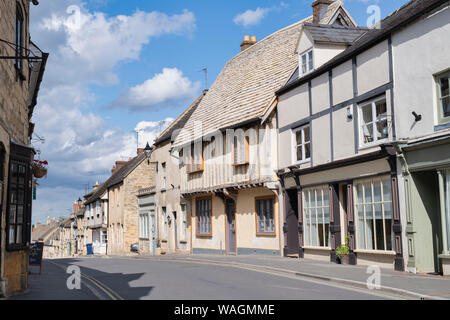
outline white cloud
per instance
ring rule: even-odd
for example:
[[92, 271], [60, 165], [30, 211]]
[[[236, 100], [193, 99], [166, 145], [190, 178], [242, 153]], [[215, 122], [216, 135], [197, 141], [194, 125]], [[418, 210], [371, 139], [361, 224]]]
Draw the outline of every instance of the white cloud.
[[259, 24], [261, 21], [267, 14], [271, 9], [269, 8], [262, 8], [258, 7], [257, 9], [253, 10], [249, 9], [243, 13], [238, 14], [233, 20], [235, 24], [240, 25], [246, 27], [246, 26], [255, 25]]
[[71, 82], [75, 81], [94, 82], [100, 84], [113, 84], [119, 82], [113, 68], [121, 61], [138, 60], [143, 46], [149, 43], [150, 39], [166, 34], [189, 35], [195, 28], [195, 15], [186, 9], [180, 14], [169, 15], [155, 11], [151, 12], [137, 11], [131, 15], [120, 15], [109, 17], [101, 12], [89, 12], [80, 1], [64, 1], [65, 7], [59, 7], [46, 13], [40, 10], [36, 16], [39, 22], [33, 24], [33, 38], [43, 49], [52, 53], [49, 60], [47, 81], [59, 83], [66, 83], [70, 78]]
[[135, 131], [139, 132], [138, 137], [139, 147], [145, 147], [147, 141], [151, 145], [161, 132], [165, 130], [174, 120], [173, 118], [167, 118], [160, 121], [143, 121], [139, 122], [136, 126]]
[[161, 73], [155, 75], [141, 84], [130, 89], [119, 97], [112, 105], [116, 107], [135, 109], [141, 109], [179, 100], [193, 98], [196, 96], [201, 86], [201, 82], [196, 82], [194, 83], [186, 77], [184, 77], [182, 71], [175, 68], [164, 68]]

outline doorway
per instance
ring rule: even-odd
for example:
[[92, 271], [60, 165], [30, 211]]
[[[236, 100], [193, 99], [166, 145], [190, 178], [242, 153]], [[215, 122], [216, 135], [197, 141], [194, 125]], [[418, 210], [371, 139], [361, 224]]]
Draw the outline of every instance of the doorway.
[[286, 194], [288, 198], [286, 202], [285, 200], [286, 206], [285, 211], [286, 215], [287, 231], [287, 255], [294, 256], [299, 256], [299, 236], [298, 225], [299, 227], [298, 218], [298, 199], [297, 190], [287, 190]]
[[236, 237], [235, 214], [235, 201], [231, 199], [226, 199], [226, 228], [227, 244], [227, 248], [226, 253], [230, 255], [236, 255]]

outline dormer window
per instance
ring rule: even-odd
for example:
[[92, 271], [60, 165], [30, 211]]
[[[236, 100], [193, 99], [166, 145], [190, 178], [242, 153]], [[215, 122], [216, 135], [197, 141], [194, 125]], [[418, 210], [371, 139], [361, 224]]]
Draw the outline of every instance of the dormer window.
[[313, 49], [311, 49], [307, 51], [300, 55], [300, 60], [302, 73], [300, 74], [304, 75], [314, 70], [313, 53]]

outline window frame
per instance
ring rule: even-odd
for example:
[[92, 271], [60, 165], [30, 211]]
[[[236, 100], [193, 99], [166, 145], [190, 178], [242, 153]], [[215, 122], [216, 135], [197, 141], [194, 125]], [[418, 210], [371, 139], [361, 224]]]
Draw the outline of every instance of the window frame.
[[162, 162], [164, 163], [161, 163], [161, 173], [162, 177], [161, 186], [161, 190], [165, 190], [167, 188], [167, 184], [166, 167], [166, 162]]
[[139, 213], [139, 239], [145, 240], [149, 240], [150, 236], [149, 227], [149, 212], [143, 212]]
[[[6, 250], [11, 251], [22, 250], [28, 248], [31, 238], [31, 218], [32, 196], [32, 182], [31, 161], [33, 152], [31, 149], [14, 144], [11, 144], [9, 161], [7, 194], [6, 217], [6, 221], [5, 225], [6, 229]], [[11, 211], [11, 205], [16, 205], [16, 218], [17, 216], [17, 209], [20, 203], [12, 203], [11, 199], [12, 193], [12, 168], [13, 164], [19, 165], [25, 167], [23, 187], [23, 214], [22, 223], [13, 223], [14, 227], [14, 237], [17, 241], [17, 226], [21, 224], [22, 230], [21, 242], [16, 242], [10, 243], [10, 235], [11, 219], [10, 215]], [[15, 185], [19, 186], [19, 176], [17, 176]]]
[[180, 221], [181, 225], [181, 235], [180, 240], [182, 241], [186, 241], [187, 239], [187, 204], [183, 203], [180, 203], [180, 211], [181, 217]]
[[[302, 53], [299, 54], [299, 75], [302, 76], [306, 75], [310, 73], [315, 70], [314, 65], [314, 57], [315, 57], [314, 53], [314, 49], [313, 47], [309, 49], [308, 49]], [[306, 71], [303, 71], [303, 57], [306, 57]], [[309, 59], [309, 54], [311, 54], [311, 59]], [[310, 63], [312, 63], [312, 67], [311, 68]]]
[[[374, 98], [358, 103], [358, 122], [359, 142], [361, 147], [369, 147], [378, 145], [383, 143], [389, 141], [390, 137], [389, 129], [390, 117], [386, 95], [384, 94]], [[363, 113], [362, 111], [363, 107], [367, 107], [367, 106], [371, 105], [372, 117], [372, 122], [368, 123], [372, 125], [372, 138], [375, 140], [371, 142], [364, 142], [364, 133], [362, 129], [363, 121]], [[376, 103], [384, 100], [386, 107], [386, 114], [385, 119], [376, 120]], [[381, 122], [386, 121], [386, 127], [388, 131], [387, 137], [383, 138], [378, 138], [376, 134], [376, 127], [377, 123]], [[366, 127], [369, 126], [365, 124]]]
[[[442, 99], [445, 98], [441, 96], [442, 92], [441, 91], [441, 87], [440, 80], [443, 78], [447, 78], [450, 86], [450, 70], [448, 70], [441, 73], [435, 75], [434, 77], [436, 85], [437, 105], [438, 110], [437, 111], [437, 124], [440, 125], [445, 124], [450, 122], [450, 115], [446, 117], [445, 118], [443, 114], [443, 110]], [[450, 89], [449, 91], [449, 95], [445, 96], [445, 97], [450, 99]]]
[[[261, 197], [255, 197], [255, 220], [256, 236], [269, 236], [271, 237], [276, 236], [276, 200], [275, 196], [263, 196]], [[260, 228], [260, 216], [261, 216], [258, 211], [259, 206], [258, 205], [259, 200], [260, 201], [272, 201], [272, 219], [273, 231], [261, 231]]]
[[[310, 123], [308, 123], [301, 126], [292, 129], [291, 132], [291, 140], [292, 164], [295, 164], [294, 165], [307, 163], [311, 161], [312, 145], [312, 140], [311, 127]], [[301, 160], [297, 160], [297, 148], [302, 145], [302, 157], [305, 158]], [[302, 143], [298, 145], [297, 143], [296, 134], [299, 130], [303, 133], [301, 135]], [[304, 129], [305, 129], [308, 128], [309, 132], [309, 136], [310, 140], [307, 142], [305, 142], [305, 138]], [[310, 154], [308, 158], [306, 158], [306, 154], [305, 147], [308, 143], [310, 147]]]
[[[331, 200], [329, 188], [329, 185], [318, 185], [302, 189], [302, 208], [304, 239], [304, 247], [309, 248], [331, 249]], [[320, 246], [320, 243], [319, 234], [317, 234], [317, 240], [319, 245], [312, 245], [312, 228], [307, 233], [306, 230], [308, 224], [308, 220], [306, 214], [307, 210], [315, 210], [315, 220], [314, 222], [317, 228], [317, 233], [319, 229], [318, 216], [319, 215], [318, 210], [321, 210], [322, 214], [323, 221], [325, 217], [324, 209], [328, 207], [328, 237], [326, 237], [325, 232], [325, 227], [326, 223], [322, 222], [323, 228], [323, 239], [324, 245], [328, 241], [328, 246]], [[310, 192], [314, 190], [315, 198], [315, 206], [306, 207], [306, 192]], [[321, 191], [321, 206], [317, 205], [318, 194], [317, 191]], [[324, 196], [326, 193], [328, 196], [328, 206], [324, 206]], [[306, 238], [309, 233], [309, 239]], [[312, 218], [311, 220], [311, 226], [312, 224]]]
[[[232, 165], [235, 166], [241, 166], [249, 164], [249, 137], [246, 133], [248, 132], [244, 131], [243, 136], [243, 141], [241, 140], [239, 135], [233, 135], [232, 148]], [[239, 152], [242, 143], [244, 143], [244, 147], [243, 148], [244, 152], [244, 156], [242, 157], [243, 156]]]
[[167, 240], [168, 234], [168, 226], [167, 211], [167, 207], [163, 206], [162, 205], [161, 209], [163, 220], [163, 227], [164, 235], [163, 239]]
[[[212, 198], [213, 197], [210, 196], [206, 197], [200, 197], [195, 199], [195, 203], [196, 231], [196, 237], [201, 238], [206, 238], [204, 237], [211, 238], [212, 236], [213, 231], [212, 220], [213, 213], [212, 202]], [[209, 201], [209, 223], [210, 227], [209, 229], [209, 233], [205, 233], [205, 232], [199, 230], [200, 219], [199, 218], [199, 202], [201, 201]]]
[[[355, 180], [353, 183], [353, 201], [355, 220], [356, 251], [391, 253], [395, 253], [395, 237], [393, 228], [394, 222], [394, 207], [392, 184], [390, 176], [385, 175], [370, 178]], [[381, 204], [383, 227], [384, 250], [377, 249], [377, 236], [376, 219], [374, 219], [373, 236], [375, 240], [373, 244], [375, 249], [367, 249], [367, 245], [366, 216], [366, 205], [372, 205], [372, 212], [375, 212], [375, 205]], [[384, 206], [390, 202], [391, 208], [391, 249], [387, 251], [386, 222]], [[365, 229], [364, 230], [364, 248], [359, 242], [359, 216], [358, 205], [363, 206], [364, 220]], [[389, 183], [391, 191], [391, 196], [390, 201], [384, 201], [384, 196], [383, 181], [387, 181]], [[366, 203], [364, 198], [365, 196], [365, 184], [371, 183], [371, 193], [372, 203]], [[381, 201], [376, 202], [374, 196], [374, 188], [373, 186], [375, 182], [380, 183], [380, 191]], [[363, 184], [362, 194], [363, 203], [358, 203], [358, 184]]]
[[[204, 158], [203, 154], [204, 150], [204, 144], [202, 141], [202, 146], [200, 154], [200, 164], [196, 164], [195, 161], [195, 149], [196, 143], [192, 143], [190, 146], [190, 154], [189, 154], [185, 156], [190, 157], [189, 161], [186, 162], [186, 173], [188, 174], [192, 174], [205, 171], [204, 170]], [[197, 168], [197, 165], [199, 165], [199, 168]]]
[[22, 81], [25, 80], [23, 62], [21, 58], [24, 54], [26, 33], [25, 35], [25, 15], [24, 11], [22, 7], [18, 1], [16, 1], [16, 11], [15, 24], [14, 29], [15, 27], [15, 36], [14, 40], [15, 46], [15, 63], [14, 65], [18, 76]]

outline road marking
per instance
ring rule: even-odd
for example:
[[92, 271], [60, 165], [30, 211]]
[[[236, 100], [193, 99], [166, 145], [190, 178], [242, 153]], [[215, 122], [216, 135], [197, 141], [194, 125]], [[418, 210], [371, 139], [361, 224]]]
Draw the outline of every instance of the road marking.
[[165, 262], [170, 262], [189, 263], [198, 264], [215, 265], [223, 267], [231, 267], [238, 268], [261, 273], [264, 273], [280, 277], [288, 278], [300, 281], [303, 281], [346, 290], [380, 297], [388, 299], [399, 300], [406, 300], [403, 298], [382, 293], [375, 292], [363, 289], [359, 289], [354, 287], [350, 287], [342, 284], [336, 284], [328, 282], [324, 280], [319, 280], [307, 278], [303, 276], [299, 275], [291, 275], [278, 272], [263, 270], [236, 265], [224, 265], [219, 262], [198, 261], [190, 260], [184, 260], [160, 258], [155, 259], [117, 258], [123, 260], [141, 260]]
[[[110, 300], [124, 300], [124, 298], [123, 298], [113, 290], [98, 280], [93, 277], [89, 276], [81, 271], [81, 277], [86, 279], [88, 280], [97, 287], [105, 293], [112, 299]], [[66, 267], [57, 263], [47, 260], [49, 262], [59, 267], [65, 271]], [[90, 290], [98, 297], [98, 294], [97, 294], [85, 283]]]

